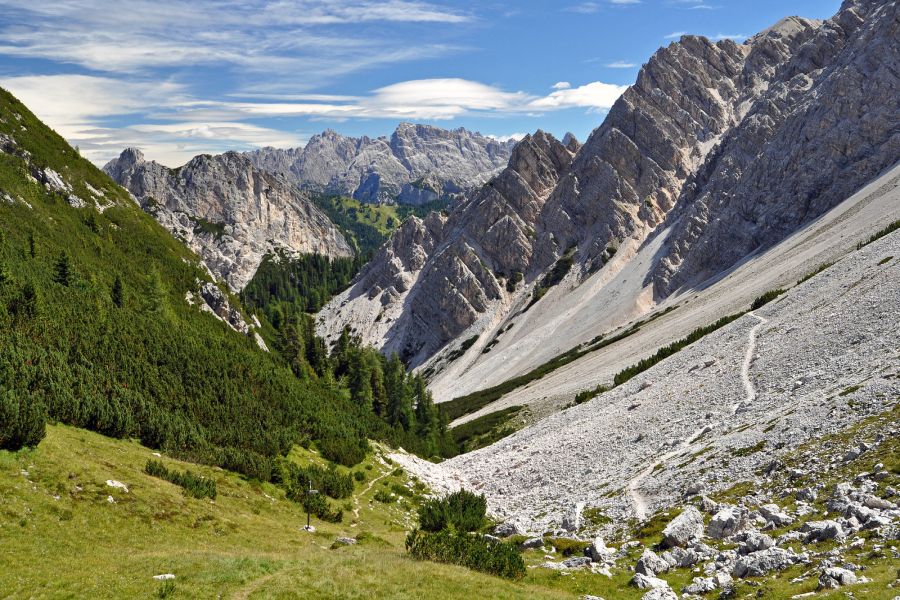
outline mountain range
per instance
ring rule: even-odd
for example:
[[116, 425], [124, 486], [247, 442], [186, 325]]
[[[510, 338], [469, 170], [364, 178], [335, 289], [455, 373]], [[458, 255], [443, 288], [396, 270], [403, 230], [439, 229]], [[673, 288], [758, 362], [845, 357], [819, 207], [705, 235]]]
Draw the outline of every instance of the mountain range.
[[[319, 331], [331, 339], [347, 324], [366, 341], [424, 368], [440, 401], [503, 383], [616, 330], [661, 305], [671, 306], [704, 290], [740, 263], [756, 256], [829, 210], [900, 159], [898, 128], [897, 14], [881, 2], [847, 2], [831, 20], [819, 21], [789, 17], [741, 44], [687, 36], [654, 54], [602, 123], [580, 147], [570, 138], [565, 145], [541, 130], [518, 143], [505, 171], [455, 204], [448, 214], [406, 221], [350, 287], [319, 313]], [[699, 311], [709, 323], [724, 314], [718, 312]], [[580, 382], [583, 390], [600, 382], [593, 378]], [[675, 327], [671, 339], [688, 332]]]
[[501, 141], [462, 129], [448, 130], [426, 125], [401, 123], [390, 137], [344, 137], [331, 129], [312, 137], [303, 148], [284, 149], [264, 148], [248, 154], [254, 165], [263, 170], [280, 175], [298, 187], [334, 195], [345, 195], [369, 203], [396, 203], [420, 205], [454, 194], [483, 183], [506, 165], [515, 140]]

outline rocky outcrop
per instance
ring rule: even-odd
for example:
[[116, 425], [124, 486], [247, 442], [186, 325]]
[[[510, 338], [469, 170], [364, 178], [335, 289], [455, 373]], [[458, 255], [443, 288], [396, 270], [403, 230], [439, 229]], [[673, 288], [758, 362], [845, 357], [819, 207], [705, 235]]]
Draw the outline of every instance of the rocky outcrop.
[[232, 290], [239, 291], [250, 281], [266, 253], [278, 251], [291, 255], [299, 253], [316, 253], [331, 256], [351, 256], [352, 250], [339, 231], [323, 213], [316, 208], [304, 194], [275, 177], [255, 168], [247, 157], [237, 153], [228, 153], [218, 156], [200, 155], [178, 169], [170, 169], [146, 159], [138, 149], [129, 148], [103, 168], [116, 181], [131, 192], [143, 208], [199, 255], [212, 273], [226, 281]]
[[505, 165], [515, 141], [501, 142], [464, 129], [446, 130], [431, 126], [401, 123], [390, 138], [346, 137], [330, 130], [312, 137], [303, 149], [285, 149], [265, 148], [246, 154], [257, 167], [280, 176], [302, 188], [329, 193], [349, 195], [365, 202], [421, 204], [482, 184]]
[[[657, 296], [664, 296], [682, 287], [700, 284], [751, 254], [774, 245], [794, 230], [831, 209], [900, 158], [900, 76], [894, 66], [900, 62], [900, 20], [897, 1], [847, 0], [834, 18], [818, 25], [792, 17], [750, 40], [747, 63], [765, 63], [771, 72], [770, 83], [757, 94], [742, 120], [731, 129], [687, 185], [677, 203], [679, 208], [668, 217], [673, 230], [667, 241], [664, 257], [650, 276]], [[773, 55], [787, 55], [787, 60], [771, 61]]]
[[530, 225], [537, 221], [550, 192], [571, 164], [574, 153], [550, 135], [540, 131], [523, 139], [516, 147], [505, 170], [478, 191], [451, 207], [450, 217], [434, 212], [423, 220], [412, 218], [406, 221], [363, 271], [353, 287], [337, 297], [320, 314], [320, 328], [327, 336], [338, 334], [343, 322], [349, 322], [364, 334], [364, 341], [377, 344], [386, 352], [398, 352], [407, 360], [418, 364], [469, 327], [493, 304], [510, 295], [503, 280], [514, 274], [542, 270], [554, 263], [557, 244], [549, 233], [538, 235]]

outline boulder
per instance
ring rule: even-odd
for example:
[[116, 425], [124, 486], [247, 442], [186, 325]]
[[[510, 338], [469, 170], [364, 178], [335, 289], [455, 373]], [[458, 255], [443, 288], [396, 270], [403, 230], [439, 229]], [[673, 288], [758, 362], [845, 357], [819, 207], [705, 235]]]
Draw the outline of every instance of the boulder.
[[588, 556], [593, 562], [609, 562], [613, 561], [616, 552], [615, 548], [607, 547], [602, 537], [597, 537], [585, 550], [585, 556]]
[[850, 585], [857, 582], [857, 577], [853, 572], [843, 568], [835, 567], [824, 568], [818, 580], [820, 589], [835, 589], [845, 585]]
[[762, 576], [774, 570], [782, 570], [796, 563], [798, 559], [796, 554], [790, 551], [775, 547], [752, 553], [738, 558], [732, 570], [732, 575], [736, 577], [749, 577]]
[[759, 507], [759, 512], [768, 523], [771, 523], [778, 527], [789, 525], [793, 523], [794, 519], [775, 504], [766, 504]]
[[698, 509], [692, 506], [688, 506], [681, 514], [670, 522], [663, 531], [664, 543], [666, 547], [687, 546], [694, 539], [702, 536], [704, 528], [703, 516]]
[[567, 568], [572, 569], [582, 568], [590, 565], [591, 561], [590, 557], [582, 556], [575, 556], [562, 561], [562, 565]]
[[640, 589], [669, 589], [668, 583], [662, 579], [638, 573], [631, 579], [630, 584]]
[[863, 497], [862, 501], [865, 506], [871, 509], [884, 510], [892, 510], [896, 508], [895, 504], [872, 494], [867, 494]]
[[708, 497], [704, 495], [700, 499], [700, 509], [705, 512], [711, 514], [716, 513], [719, 509], [720, 505], [713, 500]]
[[718, 572], [710, 577], [694, 577], [692, 583], [682, 588], [683, 594], [705, 594], [724, 587], [731, 584], [732, 580], [731, 576], [724, 572]]
[[695, 548], [683, 548], [677, 547], [665, 552], [660, 557], [672, 567], [683, 568], [691, 567], [699, 563], [702, 559], [701, 555]]
[[544, 543], [543, 538], [539, 537], [533, 537], [535, 538], [530, 538], [521, 543], [520, 548], [524, 550], [527, 549], [533, 549], [542, 547]]
[[669, 570], [670, 564], [661, 558], [648, 548], [644, 550], [635, 567], [635, 572], [652, 577], [658, 574], [663, 573]]
[[814, 502], [817, 497], [817, 491], [813, 488], [803, 488], [799, 490], [795, 493], [795, 499], [810, 502]]
[[340, 537], [335, 540], [334, 545], [337, 546], [349, 546], [354, 545], [358, 542], [355, 538], [345, 537]]
[[656, 588], [650, 590], [642, 596], [641, 600], [677, 600], [677, 596], [671, 588]]
[[493, 533], [496, 537], [505, 538], [515, 535], [521, 535], [523, 532], [516, 523], [501, 523], [494, 528]]
[[757, 532], [748, 532], [738, 548], [738, 553], [742, 555], [750, 554], [775, 547], [775, 541], [769, 536], [765, 534]]
[[739, 509], [733, 506], [728, 506], [719, 509], [711, 519], [707, 529], [707, 534], [714, 539], [723, 539], [732, 535], [739, 529], [742, 521], [742, 515]]
[[845, 538], [845, 534], [840, 524], [833, 520], [825, 520], [821, 521], [811, 521], [804, 523], [800, 531], [805, 534], [803, 542], [808, 543], [832, 540], [841, 540]]

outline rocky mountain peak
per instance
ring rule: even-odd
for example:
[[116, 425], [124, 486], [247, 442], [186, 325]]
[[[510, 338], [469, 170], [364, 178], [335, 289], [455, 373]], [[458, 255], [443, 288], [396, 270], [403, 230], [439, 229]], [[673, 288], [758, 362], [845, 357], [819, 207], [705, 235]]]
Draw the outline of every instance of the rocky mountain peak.
[[351, 256], [352, 249], [331, 221], [312, 204], [306, 195], [278, 178], [255, 168], [249, 157], [242, 153], [230, 152], [220, 155], [199, 155], [175, 171], [151, 161], [145, 161], [138, 151], [127, 149], [118, 158], [105, 166], [106, 172], [131, 193], [163, 225], [198, 253], [212, 273], [226, 281], [237, 292], [252, 278], [264, 256], [276, 250], [289, 254], [316, 253], [332, 256]]
[[[506, 164], [513, 143], [501, 142], [463, 129], [447, 130], [432, 126], [404, 122], [399, 125], [389, 138], [345, 137], [331, 130], [312, 137], [304, 148], [284, 150], [263, 149], [248, 154], [258, 168], [284, 176], [292, 183], [301, 188], [328, 193], [350, 195], [365, 202], [397, 202], [420, 204], [482, 184]], [[424, 187], [416, 183], [429, 179], [429, 185]]]

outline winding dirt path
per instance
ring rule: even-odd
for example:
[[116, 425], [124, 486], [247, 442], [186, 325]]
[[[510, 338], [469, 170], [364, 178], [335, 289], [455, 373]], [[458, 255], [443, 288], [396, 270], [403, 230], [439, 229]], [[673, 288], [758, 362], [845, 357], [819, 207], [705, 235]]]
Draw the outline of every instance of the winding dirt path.
[[371, 480], [364, 490], [355, 496], [354, 501], [354, 507], [353, 512], [355, 519], [359, 519], [360, 503], [360, 498], [370, 491], [375, 484], [380, 480], [390, 475], [392, 471], [387, 464], [379, 461], [382, 466], [387, 467], [387, 470], [379, 476]]
[[[758, 331], [768, 320], [750, 311], [748, 315], [756, 318], [759, 322], [750, 330], [748, 344], [741, 370], [741, 378], [746, 394], [744, 404], [750, 404], [756, 400], [756, 391], [749, 377], [749, 372], [755, 356], [757, 335]], [[736, 413], [741, 404], [735, 405], [732, 412]]]
[[[632, 479], [628, 483], [627, 490], [632, 502], [636, 516], [641, 521], [646, 518], [650, 501], [639, 489], [642, 481], [653, 473], [657, 466], [687, 449], [701, 436], [705, 428], [696, 431], [675, 449], [659, 457]], [[741, 378], [745, 391], [745, 398], [743, 402], [737, 404], [732, 407], [732, 414], [736, 413], [742, 404], [751, 404], [756, 398], [756, 392], [749, 376], [749, 371], [755, 356], [758, 331], [768, 320], [752, 312], [746, 313], [759, 321], [749, 332], [747, 348], [741, 370]]]
[[649, 503], [648, 498], [640, 491], [639, 487], [643, 479], [649, 476], [655, 469], [660, 464], [680, 453], [691, 445], [704, 432], [705, 427], [696, 431], [686, 440], [673, 450], [659, 457], [651, 464], [630, 481], [627, 487], [628, 492], [634, 506], [635, 513], [639, 521], [646, 519]]

